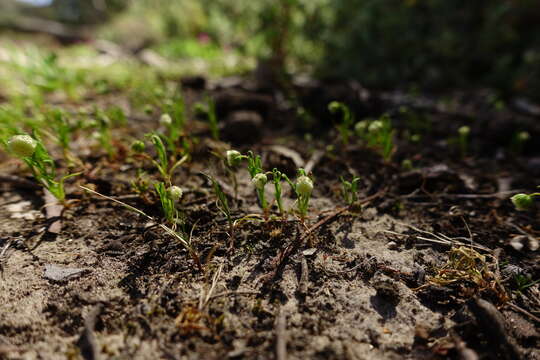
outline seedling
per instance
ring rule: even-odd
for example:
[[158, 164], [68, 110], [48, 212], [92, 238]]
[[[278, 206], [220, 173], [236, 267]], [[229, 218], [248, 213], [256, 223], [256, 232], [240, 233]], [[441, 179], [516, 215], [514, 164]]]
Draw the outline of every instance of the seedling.
[[342, 186], [342, 195], [345, 201], [349, 206], [353, 206], [353, 204], [357, 201], [358, 183], [360, 179], [359, 177], [355, 176], [354, 176], [352, 180], [350, 182], [345, 180], [343, 177], [340, 177], [341, 182]]
[[56, 169], [55, 164], [45, 148], [39, 140], [28, 135], [15, 135], [8, 140], [6, 144], [9, 151], [14, 155], [22, 159], [27, 164], [36, 180], [41, 184], [63, 204], [65, 203], [65, 196], [64, 183], [66, 179], [81, 174], [77, 173], [69, 174], [62, 177], [57, 181], [56, 178]]
[[338, 113], [340, 110], [342, 113], [342, 120], [337, 126], [343, 144], [346, 145], [349, 143], [349, 139], [351, 135], [351, 128], [354, 121], [354, 117], [351, 112], [349, 108], [345, 104], [336, 101], [332, 101], [328, 106], [329, 111], [334, 114]]
[[213, 140], [219, 140], [219, 130], [218, 121], [215, 108], [215, 103], [209, 96], [206, 101], [207, 102], [206, 106], [200, 103], [196, 104], [195, 111], [199, 114], [206, 116], [209, 123], [210, 130]]
[[308, 211], [309, 203], [313, 188], [313, 182], [311, 178], [307, 176], [304, 169], [300, 168], [298, 171], [298, 176], [296, 182], [294, 183], [284, 175], [285, 180], [286, 180], [294, 191], [297, 197], [297, 209], [302, 221], [304, 221]]
[[157, 161], [149, 157], [156, 167], [164, 181], [170, 184], [172, 175], [177, 167], [181, 165], [188, 160], [189, 156], [185, 155], [171, 166], [169, 160], [167, 150], [160, 136], [155, 133], [151, 133], [147, 135], [147, 136], [153, 144], [156, 150], [157, 155], [158, 159]]
[[468, 150], [468, 146], [470, 131], [470, 127], [468, 126], [463, 126], [458, 129], [458, 141], [461, 153], [461, 154], [464, 158], [467, 154]]
[[521, 211], [526, 211], [532, 209], [534, 205], [534, 197], [540, 196], [540, 193], [534, 193], [528, 194], [520, 193], [515, 195], [510, 198], [516, 210]]
[[281, 216], [284, 216], [285, 212], [284, 211], [281, 195], [282, 195], [282, 191], [281, 182], [283, 175], [280, 171], [275, 168], [272, 171], [272, 180], [274, 184], [275, 194], [275, 198], [278, 209]]
[[249, 151], [247, 156], [248, 162], [248, 170], [250, 174], [252, 180], [252, 184], [254, 185], [260, 205], [266, 215], [268, 208], [267, 210], [268, 205], [265, 197], [265, 193], [264, 189], [268, 179], [262, 168], [261, 159], [259, 155], [255, 156], [252, 151]]
[[229, 150], [226, 152], [225, 161], [226, 168], [233, 184], [234, 196], [236, 200], [238, 191], [237, 193], [238, 184], [236, 176], [236, 169], [240, 164], [243, 159], [247, 159], [248, 157], [242, 154], [236, 150]]
[[185, 106], [182, 98], [178, 97], [165, 105], [163, 109], [163, 113], [160, 118], [160, 123], [165, 129], [164, 137], [167, 143], [169, 150], [174, 153], [178, 141], [183, 133], [185, 124]]
[[223, 191], [221, 186], [216, 179], [210, 176], [203, 173], [204, 176], [211, 181], [213, 189], [217, 199], [217, 207], [225, 216], [227, 220], [229, 228], [230, 248], [233, 248], [234, 244], [234, 228], [235, 228], [227, 198]]
[[166, 219], [168, 224], [170, 224], [174, 230], [180, 218], [180, 214], [176, 206], [176, 205], [182, 196], [182, 191], [180, 187], [174, 186], [166, 187], [165, 183], [159, 182], [154, 185], [155, 189], [160, 199], [161, 204], [165, 219]]
[[385, 161], [389, 161], [393, 153], [394, 149], [393, 139], [394, 131], [391, 124], [390, 118], [386, 113], [376, 120], [370, 119], [365, 119], [356, 123], [354, 128], [357, 136], [364, 141], [367, 146], [376, 150], [382, 155]]
[[530, 140], [530, 136], [529, 132], [525, 131], [520, 131], [514, 135], [514, 137], [512, 141], [512, 149], [516, 154], [520, 154], [522, 153], [526, 143]]
[[524, 292], [525, 290], [534, 285], [538, 283], [540, 283], [540, 279], [534, 281], [529, 277], [525, 275], [519, 274], [517, 275], [516, 275], [514, 279], [517, 287], [517, 292], [520, 293]]
[[367, 142], [369, 147], [372, 147], [379, 150], [385, 161], [389, 161], [392, 155], [394, 148], [393, 139], [394, 131], [391, 124], [390, 118], [388, 114], [384, 114], [377, 120], [371, 122], [368, 127]]

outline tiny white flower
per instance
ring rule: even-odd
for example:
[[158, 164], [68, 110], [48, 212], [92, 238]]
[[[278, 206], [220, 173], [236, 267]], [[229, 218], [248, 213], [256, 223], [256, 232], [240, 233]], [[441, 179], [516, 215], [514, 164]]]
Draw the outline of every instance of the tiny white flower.
[[296, 189], [299, 195], [304, 196], [310, 196], [313, 189], [313, 182], [308, 176], [302, 175], [297, 179], [296, 184]]
[[10, 150], [15, 156], [20, 157], [28, 157], [32, 156], [34, 152], [37, 145], [37, 141], [29, 135], [15, 135], [10, 138], [7, 143]]
[[371, 122], [371, 124], [369, 124], [368, 131], [371, 132], [375, 132], [381, 130], [383, 127], [383, 122], [379, 120], [374, 120], [376, 121]]
[[183, 194], [183, 190], [180, 187], [176, 186], [172, 185], [174, 186], [169, 187], [168, 191], [173, 201], [177, 202], [181, 199]]
[[522, 142], [524, 142], [530, 139], [530, 134], [526, 131], [522, 131], [518, 133], [518, 140]]
[[366, 131], [368, 127], [368, 122], [365, 120], [364, 120], [357, 122], [355, 125], [355, 131], [360, 134]]
[[268, 181], [267, 176], [263, 173], [259, 173], [254, 176], [252, 180], [252, 184], [258, 189], [260, 190], [264, 188], [264, 187]]
[[470, 132], [470, 127], [468, 126], [463, 126], [458, 129], [459, 136], [468, 136]]
[[241, 157], [242, 156], [240, 152], [235, 150], [228, 150], [226, 153], [226, 160], [229, 167], [234, 167], [238, 165], [240, 163]]
[[161, 125], [167, 127], [172, 125], [172, 119], [170, 115], [166, 113], [165, 113], [161, 115], [159, 122]]

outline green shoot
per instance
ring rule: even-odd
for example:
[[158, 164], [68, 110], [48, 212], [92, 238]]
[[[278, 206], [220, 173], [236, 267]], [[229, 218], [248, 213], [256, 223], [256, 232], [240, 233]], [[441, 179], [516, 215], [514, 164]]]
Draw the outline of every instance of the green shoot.
[[284, 216], [284, 210], [281, 195], [282, 197], [282, 190], [281, 181], [283, 177], [283, 174], [275, 168], [272, 171], [272, 179], [274, 184], [276, 205], [277, 204], [280, 215]]
[[206, 114], [209, 122], [209, 125], [212, 137], [215, 140], [219, 140], [219, 128], [218, 121], [215, 108], [215, 104], [213, 100], [209, 97], [208, 96], [207, 103], [207, 109], [205, 109]]
[[248, 170], [250, 174], [252, 183], [254, 185], [259, 202], [259, 203], [265, 214], [267, 214], [268, 208], [268, 204], [266, 200], [265, 193], [264, 189], [268, 179], [262, 168], [262, 164], [260, 155], [255, 156], [252, 151], [249, 151], [247, 156], [248, 162]]
[[528, 194], [520, 193], [511, 197], [510, 199], [517, 211], [526, 211], [532, 209], [534, 205], [534, 197], [540, 196], [540, 193], [534, 193]]
[[189, 159], [189, 155], [185, 155], [171, 166], [169, 160], [167, 150], [160, 136], [155, 133], [146, 134], [147, 136], [153, 144], [156, 150], [158, 160], [151, 159], [154, 164], [155, 165], [164, 181], [170, 184], [172, 175], [177, 167], [181, 165]]
[[298, 171], [298, 176], [295, 184], [288, 177], [283, 174], [283, 176], [288, 183], [295, 192], [297, 197], [297, 209], [303, 222], [304, 221], [308, 211], [309, 205], [309, 201], [312, 193], [313, 187], [313, 180], [306, 174], [304, 169], [300, 168]]
[[10, 152], [16, 156], [23, 159], [30, 169], [35, 179], [57, 198], [60, 203], [65, 203], [65, 193], [64, 184], [65, 180], [71, 177], [79, 175], [81, 173], [74, 173], [63, 176], [56, 180], [56, 167], [54, 162], [41, 142], [41, 141], [28, 135], [17, 135], [10, 138], [6, 143]]
[[340, 177], [341, 182], [342, 186], [342, 195], [346, 203], [350, 206], [351, 206], [357, 201], [358, 183], [360, 179], [359, 177], [355, 176], [354, 176], [352, 180], [350, 182], [345, 180], [343, 177]]
[[178, 98], [165, 105], [163, 109], [163, 114], [160, 120], [161, 125], [166, 128], [165, 137], [169, 151], [174, 152], [178, 141], [183, 133], [185, 125], [185, 105], [182, 97], [178, 97]]
[[182, 195], [181, 189], [175, 186], [167, 188], [164, 182], [159, 182], [154, 185], [155, 189], [160, 199], [161, 204], [164, 216], [168, 223], [175, 227], [179, 220], [180, 214], [177, 209], [176, 204], [180, 199]]
[[343, 143], [345, 145], [349, 144], [349, 139], [351, 135], [351, 128], [354, 121], [354, 117], [347, 105], [336, 101], [332, 101], [328, 106], [329, 111], [334, 114], [340, 111], [342, 112], [342, 120], [337, 126], [339, 132]]
[[517, 275], [516, 275], [514, 279], [517, 287], [517, 292], [521, 293], [527, 289], [528, 288], [538, 283], [540, 283], [540, 279], [533, 281], [530, 277], [521, 274]]
[[373, 121], [367, 126], [367, 143], [369, 147], [376, 149], [379, 151], [385, 161], [389, 161], [392, 155], [394, 148], [393, 139], [394, 131], [392, 128], [390, 118], [386, 113], [379, 118], [381, 119]]
[[463, 126], [458, 129], [458, 141], [462, 157], [465, 157], [467, 154], [469, 137], [470, 133], [470, 127], [468, 126]]

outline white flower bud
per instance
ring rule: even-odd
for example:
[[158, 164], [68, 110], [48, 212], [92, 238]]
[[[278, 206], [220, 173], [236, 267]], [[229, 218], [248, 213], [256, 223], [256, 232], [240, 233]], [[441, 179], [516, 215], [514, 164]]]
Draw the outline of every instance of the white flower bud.
[[257, 189], [262, 190], [266, 184], [268, 180], [266, 175], [263, 173], [259, 173], [254, 176], [252, 180], [252, 183]]
[[357, 122], [355, 125], [355, 129], [356, 133], [361, 134], [366, 131], [366, 130], [368, 127], [368, 122], [365, 120], [364, 120]]
[[161, 125], [167, 127], [172, 125], [172, 119], [170, 115], [166, 113], [165, 113], [161, 115], [159, 122]]
[[368, 131], [371, 132], [375, 132], [380, 131], [383, 127], [383, 122], [379, 120], [374, 120], [376, 121], [371, 122], [371, 124], [369, 124]]
[[296, 184], [296, 190], [300, 196], [310, 196], [313, 189], [313, 182], [308, 176], [302, 175], [297, 179]]
[[177, 202], [181, 199], [183, 194], [183, 190], [180, 187], [176, 186], [170, 186], [168, 190], [171, 197], [173, 201]]
[[458, 129], [458, 131], [459, 135], [464, 137], [469, 135], [470, 133], [470, 127], [468, 126], [463, 126]]
[[530, 134], [526, 131], [522, 131], [518, 133], [518, 139], [520, 142], [524, 142], [530, 139]]
[[229, 167], [233, 167], [238, 166], [241, 160], [241, 153], [235, 150], [228, 150], [226, 153], [226, 160]]
[[28, 135], [15, 135], [10, 138], [7, 143], [10, 150], [15, 156], [20, 157], [28, 157], [32, 156], [34, 152], [37, 145], [37, 141]]

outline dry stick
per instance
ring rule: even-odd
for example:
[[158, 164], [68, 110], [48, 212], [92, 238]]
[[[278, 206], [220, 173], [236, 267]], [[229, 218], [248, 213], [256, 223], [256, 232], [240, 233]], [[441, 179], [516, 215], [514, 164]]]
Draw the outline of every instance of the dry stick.
[[276, 336], [276, 360], [287, 360], [287, 348], [286, 350], [287, 343], [286, 322], [286, 318], [285, 313], [282, 308], [279, 308], [275, 326]]
[[4, 277], [4, 264], [7, 259], [7, 258], [6, 254], [8, 249], [12, 242], [12, 239], [9, 239], [6, 243], [2, 249], [0, 253], [0, 272], [2, 276], [3, 279]]
[[519, 312], [529, 317], [535, 321], [540, 324], [540, 318], [527, 311], [516, 305], [510, 302], [504, 304]]

